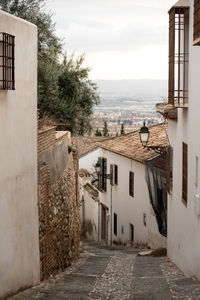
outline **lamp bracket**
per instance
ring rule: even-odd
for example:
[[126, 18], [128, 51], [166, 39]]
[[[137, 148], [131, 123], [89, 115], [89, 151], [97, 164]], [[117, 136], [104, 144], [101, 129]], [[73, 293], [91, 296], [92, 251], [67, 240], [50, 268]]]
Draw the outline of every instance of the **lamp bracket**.
[[152, 150], [158, 154], [162, 155], [166, 155], [167, 151], [167, 147], [163, 146], [158, 146], [160, 145], [156, 146], [150, 146], [144, 145], [144, 148], [147, 148], [148, 150]]

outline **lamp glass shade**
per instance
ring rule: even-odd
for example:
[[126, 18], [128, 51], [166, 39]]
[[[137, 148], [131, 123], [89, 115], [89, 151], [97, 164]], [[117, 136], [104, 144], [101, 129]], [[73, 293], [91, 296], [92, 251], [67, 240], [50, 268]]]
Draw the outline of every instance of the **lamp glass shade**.
[[101, 166], [99, 162], [97, 162], [95, 166], [95, 170], [97, 174], [100, 173], [101, 170]]
[[144, 125], [140, 128], [140, 132], [139, 133], [141, 142], [143, 146], [146, 145], [147, 145], [149, 138], [149, 133], [150, 135], [148, 127], [147, 127], [144, 122]]

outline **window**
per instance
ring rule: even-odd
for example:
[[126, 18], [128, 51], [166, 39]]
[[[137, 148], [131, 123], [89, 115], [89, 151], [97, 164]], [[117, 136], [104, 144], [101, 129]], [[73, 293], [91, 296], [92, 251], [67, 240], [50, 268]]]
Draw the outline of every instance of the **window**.
[[194, 45], [200, 45], [200, 0], [194, 0], [194, 20], [193, 37]]
[[107, 159], [102, 157], [99, 157], [98, 160], [101, 166], [101, 170], [99, 175], [97, 176], [99, 177], [98, 180], [98, 187], [99, 191], [104, 192], [102, 191], [106, 192], [107, 190], [107, 181], [106, 177], [107, 171]]
[[169, 86], [168, 95], [168, 99], [169, 103], [177, 107], [183, 107], [187, 106], [188, 100], [188, 75], [189, 43], [189, 7], [180, 7], [174, 6], [169, 12], [169, 81], [168, 88]]
[[117, 214], [114, 213], [114, 233], [117, 237]]
[[182, 146], [182, 199], [185, 205], [187, 205], [187, 189], [188, 183], [187, 185], [188, 177], [188, 149], [187, 144], [183, 143]]
[[14, 46], [15, 37], [6, 33], [0, 33], [0, 90], [14, 90], [15, 88], [15, 80], [14, 73], [15, 69]]
[[118, 185], [118, 166], [116, 165], [110, 165], [110, 184], [113, 185]]
[[114, 165], [114, 184], [117, 185], [118, 185], [118, 166], [116, 165]]
[[110, 183], [113, 187], [113, 165], [110, 165]]
[[133, 172], [129, 172], [129, 195], [133, 197], [134, 197], [134, 173]]
[[130, 223], [129, 224], [129, 229], [130, 241], [132, 241], [133, 243], [134, 239], [134, 225]]

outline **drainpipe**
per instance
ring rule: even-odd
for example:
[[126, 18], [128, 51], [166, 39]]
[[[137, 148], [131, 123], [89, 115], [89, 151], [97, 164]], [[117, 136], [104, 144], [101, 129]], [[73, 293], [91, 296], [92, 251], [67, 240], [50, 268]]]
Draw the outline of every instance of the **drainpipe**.
[[112, 185], [109, 186], [111, 186], [110, 195], [110, 245], [112, 245]]

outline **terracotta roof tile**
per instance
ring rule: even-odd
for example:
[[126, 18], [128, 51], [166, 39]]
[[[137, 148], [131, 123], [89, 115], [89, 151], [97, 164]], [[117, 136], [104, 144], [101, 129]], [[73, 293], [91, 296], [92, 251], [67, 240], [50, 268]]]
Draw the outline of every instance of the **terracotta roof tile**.
[[[139, 130], [136, 130], [136, 131], [126, 134], [122, 136], [116, 137], [110, 140], [104, 141], [97, 143], [98, 146], [102, 148], [124, 156], [128, 157], [137, 161], [142, 162], [155, 158], [155, 157], [159, 155], [157, 154], [152, 150], [148, 150], [147, 148], [143, 148], [142, 143], [141, 145], [139, 134]], [[166, 122], [161, 124], [155, 125], [149, 127], [150, 134], [149, 141], [148, 145], [155, 146], [161, 145], [163, 146], [167, 146], [168, 144], [167, 131], [167, 126]]]

